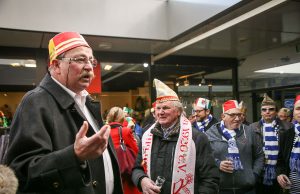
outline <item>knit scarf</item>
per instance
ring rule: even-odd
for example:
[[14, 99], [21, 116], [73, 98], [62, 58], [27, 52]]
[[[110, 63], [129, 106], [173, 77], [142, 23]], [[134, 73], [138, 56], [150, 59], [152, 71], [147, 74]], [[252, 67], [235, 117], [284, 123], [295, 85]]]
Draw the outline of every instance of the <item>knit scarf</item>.
[[223, 137], [227, 140], [228, 144], [228, 160], [229, 158], [232, 162], [233, 161], [234, 170], [242, 170], [243, 168], [243, 166], [240, 159], [239, 149], [238, 149], [235, 138], [231, 136], [231, 134], [227, 131], [229, 130], [225, 128], [224, 121], [221, 121], [220, 124], [220, 131]]
[[[190, 121], [182, 115], [180, 119], [180, 130], [178, 139], [175, 150], [173, 166], [172, 179], [171, 190], [171, 194], [183, 194], [185, 193], [190, 194], [194, 194], [195, 165], [196, 159], [196, 149], [195, 144], [192, 138], [192, 129]], [[154, 123], [144, 134], [142, 138], [142, 154], [143, 160], [142, 164], [146, 174], [151, 178], [151, 154], [153, 138], [153, 134], [151, 132], [155, 125]]]
[[208, 116], [208, 118], [201, 122], [197, 122], [197, 126], [199, 127], [197, 127], [200, 132], [205, 132], [205, 128], [209, 123], [212, 119], [213, 118], [211, 114]]
[[290, 168], [292, 172], [295, 171], [297, 172], [299, 178], [300, 176], [300, 125], [296, 120], [294, 123], [295, 137], [295, 139], [293, 147], [291, 152], [290, 161]]
[[276, 179], [276, 173], [275, 169], [277, 162], [279, 149], [278, 144], [278, 130], [275, 126], [277, 125], [276, 120], [275, 120], [271, 123], [265, 123], [263, 119], [262, 118], [261, 123], [263, 127], [264, 141], [264, 145], [263, 149], [265, 154], [264, 177], [263, 184], [268, 185], [273, 185], [273, 180]]

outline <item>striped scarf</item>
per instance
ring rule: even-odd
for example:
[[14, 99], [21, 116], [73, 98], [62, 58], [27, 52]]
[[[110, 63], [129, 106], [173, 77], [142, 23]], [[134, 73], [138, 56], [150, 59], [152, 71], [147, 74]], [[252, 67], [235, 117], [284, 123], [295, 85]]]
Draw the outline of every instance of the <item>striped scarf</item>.
[[300, 176], [300, 125], [296, 120], [294, 123], [295, 137], [295, 139], [291, 154], [290, 159], [290, 168], [292, 172], [295, 171], [297, 172], [299, 178]]
[[235, 138], [231, 136], [231, 134], [227, 131], [229, 130], [225, 128], [224, 121], [221, 121], [220, 126], [220, 131], [223, 137], [227, 140], [228, 144], [228, 158], [233, 161], [234, 170], [242, 170], [243, 168], [240, 158], [239, 150], [237, 146]]
[[276, 179], [276, 173], [275, 169], [277, 162], [279, 149], [278, 144], [278, 130], [275, 126], [277, 125], [276, 120], [275, 120], [271, 123], [265, 123], [263, 119], [262, 118], [261, 123], [263, 127], [264, 141], [264, 145], [263, 149], [265, 154], [264, 177], [263, 184], [268, 185], [273, 185], [273, 180]]
[[201, 122], [197, 122], [197, 126], [199, 127], [197, 127], [200, 132], [205, 132], [205, 128], [209, 123], [212, 119], [213, 118], [211, 114], [208, 116], [208, 118]]

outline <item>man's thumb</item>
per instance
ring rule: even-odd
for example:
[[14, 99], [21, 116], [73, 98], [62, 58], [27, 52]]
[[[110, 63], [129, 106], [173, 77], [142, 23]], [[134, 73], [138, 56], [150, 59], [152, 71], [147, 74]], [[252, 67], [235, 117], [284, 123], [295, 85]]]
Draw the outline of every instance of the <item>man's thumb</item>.
[[78, 133], [77, 134], [78, 138], [80, 138], [85, 137], [88, 130], [88, 122], [86, 121], [84, 121], [83, 124], [80, 129]]

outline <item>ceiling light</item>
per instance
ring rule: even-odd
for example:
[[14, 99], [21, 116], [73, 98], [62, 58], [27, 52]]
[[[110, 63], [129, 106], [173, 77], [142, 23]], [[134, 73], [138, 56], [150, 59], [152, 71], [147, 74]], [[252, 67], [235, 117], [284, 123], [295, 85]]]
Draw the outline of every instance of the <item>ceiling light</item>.
[[296, 63], [290, 64], [276, 67], [272, 68], [270, 68], [254, 71], [256, 73], [277, 73], [284, 74], [282, 73], [287, 74], [300, 74], [300, 62], [298, 62]]
[[112, 43], [106, 42], [103, 42], [99, 43], [98, 47], [101, 49], [107, 50], [112, 48]]
[[199, 86], [202, 86], [201, 82], [200, 84], [199, 82]]
[[147, 63], [143, 63], [143, 65], [146, 69], [147, 68], [149, 64]]
[[111, 65], [105, 65], [104, 70], [108, 71], [113, 67]]
[[201, 83], [200, 84], [204, 85], [206, 82], [204, 76], [203, 76], [201, 80]]
[[178, 81], [176, 84], [177, 88], [180, 84]]
[[184, 86], [189, 86], [189, 82], [186, 78], [186, 80], [184, 80]]
[[24, 64], [25, 67], [34, 68], [36, 68], [36, 64]]
[[10, 65], [14, 67], [20, 67], [21, 66], [20, 63], [11, 63]]

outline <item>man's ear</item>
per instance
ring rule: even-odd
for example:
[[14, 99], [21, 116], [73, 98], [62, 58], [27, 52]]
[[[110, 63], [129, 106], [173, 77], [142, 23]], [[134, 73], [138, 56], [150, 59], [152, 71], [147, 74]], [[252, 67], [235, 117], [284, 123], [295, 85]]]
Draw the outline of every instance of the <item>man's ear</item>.
[[225, 114], [223, 113], [221, 113], [221, 119], [223, 120], [225, 116]]

